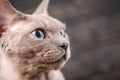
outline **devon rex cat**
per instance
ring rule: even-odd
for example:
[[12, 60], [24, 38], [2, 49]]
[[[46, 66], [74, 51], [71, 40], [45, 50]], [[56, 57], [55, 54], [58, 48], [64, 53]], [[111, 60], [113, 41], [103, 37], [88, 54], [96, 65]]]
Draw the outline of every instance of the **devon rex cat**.
[[0, 80], [64, 80], [64, 78], [61, 72], [59, 71], [64, 65], [68, 60], [70, 57], [70, 45], [69, 40], [67, 35], [64, 31], [65, 29], [65, 25], [61, 22], [49, 16], [47, 12], [47, 8], [49, 1], [50, 0], [43, 0], [39, 7], [37, 9], [32, 15], [28, 14], [25, 14], [16, 10], [16, 9], [11, 6], [8, 0], [0, 0]]

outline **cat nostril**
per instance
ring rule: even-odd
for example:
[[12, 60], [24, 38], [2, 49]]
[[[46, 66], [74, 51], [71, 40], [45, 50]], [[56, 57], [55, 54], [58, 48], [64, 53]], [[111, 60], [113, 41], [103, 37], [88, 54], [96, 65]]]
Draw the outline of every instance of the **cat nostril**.
[[63, 43], [60, 47], [66, 50], [68, 46], [68, 43]]

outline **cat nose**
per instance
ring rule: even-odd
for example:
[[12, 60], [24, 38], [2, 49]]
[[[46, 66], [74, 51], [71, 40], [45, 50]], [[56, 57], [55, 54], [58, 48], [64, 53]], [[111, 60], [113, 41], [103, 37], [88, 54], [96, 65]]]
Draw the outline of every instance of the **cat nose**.
[[68, 43], [63, 43], [60, 47], [66, 50], [68, 46]]

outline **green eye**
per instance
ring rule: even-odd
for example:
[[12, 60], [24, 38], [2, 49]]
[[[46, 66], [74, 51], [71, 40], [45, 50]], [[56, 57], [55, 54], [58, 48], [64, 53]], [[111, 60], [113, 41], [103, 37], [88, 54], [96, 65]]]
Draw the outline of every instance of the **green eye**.
[[42, 40], [44, 39], [44, 35], [43, 31], [39, 30], [36, 30], [32, 32], [32, 34], [34, 37], [39, 39]]

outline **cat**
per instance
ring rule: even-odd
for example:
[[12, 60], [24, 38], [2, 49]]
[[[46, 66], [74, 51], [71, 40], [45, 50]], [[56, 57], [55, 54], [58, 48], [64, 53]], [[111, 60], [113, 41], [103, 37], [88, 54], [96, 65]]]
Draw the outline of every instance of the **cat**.
[[48, 8], [49, 0], [43, 0], [33, 14], [25, 14], [17, 10], [10, 4], [8, 0], [0, 0], [0, 80], [65, 80], [65, 79], [60, 70], [65, 64], [69, 59], [71, 54], [70, 51], [70, 44], [68, 36], [66, 32], [65, 31], [65, 24], [54, 18], [50, 16], [49, 15], [47, 9]]

